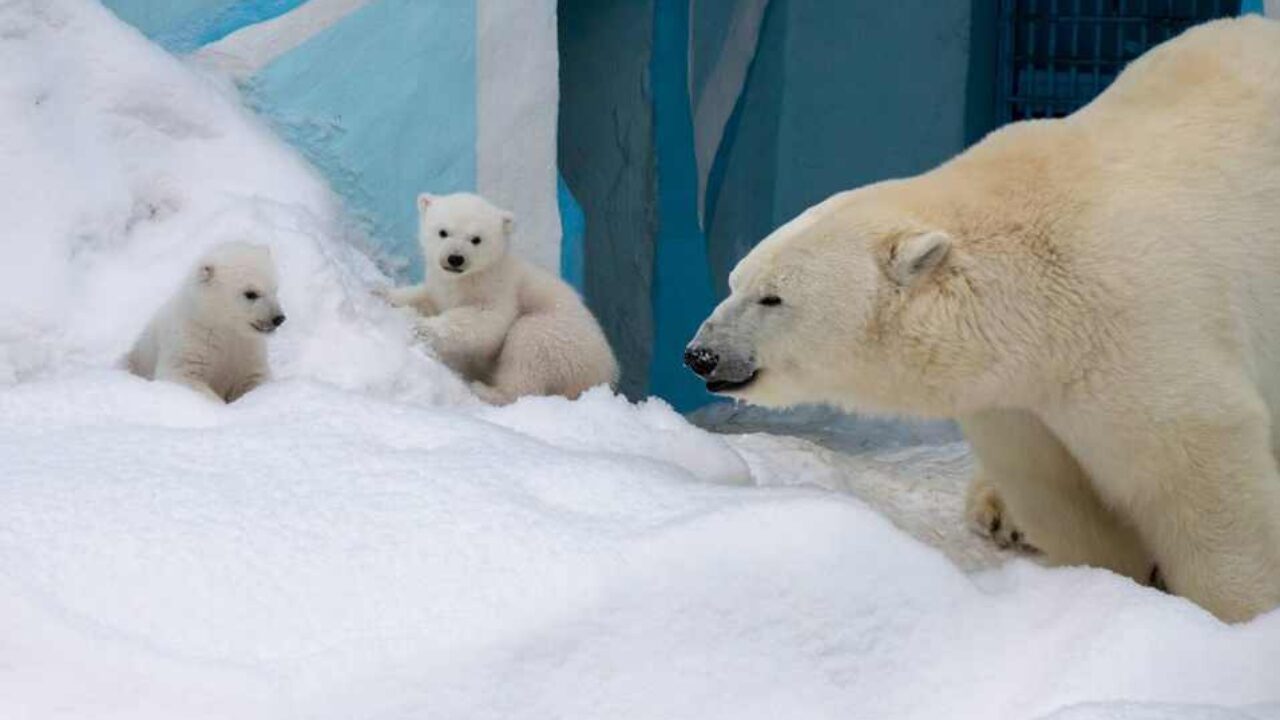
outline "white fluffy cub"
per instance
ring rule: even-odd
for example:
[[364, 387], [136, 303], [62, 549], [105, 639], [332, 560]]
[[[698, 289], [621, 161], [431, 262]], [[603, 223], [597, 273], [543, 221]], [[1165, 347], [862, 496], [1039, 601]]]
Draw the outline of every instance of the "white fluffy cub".
[[525, 395], [561, 395], [572, 399], [593, 386], [616, 383], [619, 368], [600, 326], [572, 288], [558, 278], [508, 253], [514, 222], [512, 214], [471, 193], [440, 196], [421, 194], [417, 202], [420, 218], [419, 237], [425, 265], [425, 282], [419, 285], [379, 291], [391, 305], [412, 307], [422, 316], [417, 323], [417, 334], [445, 363], [472, 383], [473, 390], [484, 400], [503, 405]]
[[142, 377], [181, 383], [219, 402], [232, 402], [270, 377], [265, 340], [286, 320], [277, 298], [276, 270], [268, 247], [242, 242], [228, 242], [216, 246], [203, 255], [179, 290], [155, 315], [126, 358], [130, 371]]

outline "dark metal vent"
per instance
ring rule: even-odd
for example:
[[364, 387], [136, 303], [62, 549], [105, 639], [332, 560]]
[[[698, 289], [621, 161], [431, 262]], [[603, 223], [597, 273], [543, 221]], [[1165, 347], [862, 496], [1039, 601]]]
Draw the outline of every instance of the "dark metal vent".
[[1030, 118], [1063, 117], [1084, 105], [1106, 88], [1129, 62], [1147, 50], [1197, 24], [1217, 18], [1237, 15], [1241, 0], [1000, 0], [999, 62], [996, 95], [996, 123]]

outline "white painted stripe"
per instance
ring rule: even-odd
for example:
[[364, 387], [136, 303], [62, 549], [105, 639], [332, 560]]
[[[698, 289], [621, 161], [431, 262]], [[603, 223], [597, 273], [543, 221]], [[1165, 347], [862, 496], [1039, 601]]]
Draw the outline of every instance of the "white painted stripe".
[[[726, 37], [700, 97], [690, 99], [694, 104], [693, 115], [695, 153], [698, 177], [698, 212], [700, 222], [704, 221], [705, 202], [708, 179], [727, 124], [744, 87], [748, 70], [756, 52], [760, 29], [769, 0], [737, 0]], [[690, 31], [690, 68], [693, 67], [693, 36]], [[696, 0], [691, 0], [690, 11], [692, 17]]]
[[477, 192], [515, 213], [517, 231], [513, 246], [517, 254], [559, 275], [561, 228], [557, 199], [558, 50], [555, 0], [477, 0]]
[[318, 33], [338, 22], [341, 18], [367, 4], [371, 0], [310, 0], [293, 10], [270, 20], [243, 28], [193, 53], [191, 57], [199, 64], [219, 70], [238, 80], [248, 78], [280, 56], [297, 47]]
[[1280, 18], [1280, 0], [1265, 0], [1264, 5], [1264, 12], [1267, 17]]

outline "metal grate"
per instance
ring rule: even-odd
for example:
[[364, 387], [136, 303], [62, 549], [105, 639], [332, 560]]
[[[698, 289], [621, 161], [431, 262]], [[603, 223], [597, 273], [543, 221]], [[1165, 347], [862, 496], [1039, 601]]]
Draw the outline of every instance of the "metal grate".
[[999, 59], [996, 98], [996, 120], [998, 124], [1029, 118], [1063, 117], [1084, 105], [1106, 88], [1129, 62], [1148, 49], [1199, 23], [1239, 13], [1240, 0], [1000, 0], [999, 27]]

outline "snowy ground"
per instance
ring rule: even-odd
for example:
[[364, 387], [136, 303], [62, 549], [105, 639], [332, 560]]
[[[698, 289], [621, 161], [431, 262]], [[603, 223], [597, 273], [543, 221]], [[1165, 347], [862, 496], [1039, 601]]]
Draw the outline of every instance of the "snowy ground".
[[[386, 279], [356, 250], [359, 240], [316, 175], [239, 108], [231, 91], [156, 50], [96, 5], [80, 0], [0, 0], [0, 507], [0, 718], [918, 718], [1203, 719], [1280, 718], [1280, 612], [1229, 628], [1190, 604], [1094, 569], [1044, 569], [1027, 560], [997, 556], [961, 528], [958, 505], [970, 459], [946, 427], [902, 432], [814, 419], [784, 429], [803, 437], [708, 434], [656, 401], [636, 406], [600, 391], [578, 402], [533, 398], [502, 410], [480, 406], [439, 365], [410, 346], [405, 319], [368, 299], [368, 287]], [[283, 301], [291, 320], [271, 342], [277, 381], [224, 408], [176, 386], [144, 382], [111, 367], [204, 246], [228, 236], [270, 243], [281, 265]], [[724, 413], [701, 419], [723, 430], [750, 430], [761, 422]]]

